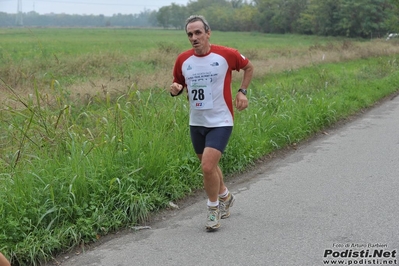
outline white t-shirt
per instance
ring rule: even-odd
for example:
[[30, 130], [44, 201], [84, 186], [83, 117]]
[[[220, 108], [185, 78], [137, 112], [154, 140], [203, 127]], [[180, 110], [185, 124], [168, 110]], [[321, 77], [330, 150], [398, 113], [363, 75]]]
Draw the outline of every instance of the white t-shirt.
[[233, 117], [234, 119], [232, 96], [231, 86], [232, 72], [234, 70], [238, 71], [247, 65], [249, 61], [236, 50], [222, 46], [212, 45], [209, 53], [205, 55], [199, 56], [195, 54], [193, 49], [180, 54], [177, 59], [174, 68], [174, 82], [181, 84], [187, 89], [190, 106], [190, 125], [195, 126], [214, 127], [229, 126], [233, 126]]

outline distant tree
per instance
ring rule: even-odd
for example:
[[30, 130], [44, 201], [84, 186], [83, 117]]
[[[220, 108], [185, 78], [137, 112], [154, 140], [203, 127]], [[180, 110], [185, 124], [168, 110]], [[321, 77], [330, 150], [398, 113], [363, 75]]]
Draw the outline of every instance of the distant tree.
[[233, 8], [240, 8], [244, 5], [243, 0], [230, 0], [231, 4]]
[[216, 4], [213, 5], [202, 10], [201, 14], [205, 16], [210, 25], [212, 30], [231, 31], [235, 30], [234, 27], [235, 21], [234, 23], [233, 13], [233, 9], [229, 6], [223, 6]]
[[304, 12], [302, 12], [298, 21], [297, 32], [302, 33], [331, 36], [364, 37], [381, 36], [389, 27], [389, 25], [393, 25], [397, 20], [393, 14], [392, 9], [392, 4], [387, 0], [321, 0], [317, 1], [311, 1]]
[[170, 26], [171, 22], [170, 23], [171, 15], [171, 10], [170, 6], [165, 6], [160, 8], [157, 14], [157, 17], [158, 25], [164, 28], [168, 28]]
[[172, 3], [169, 7], [169, 11], [171, 15], [171, 17], [169, 21], [170, 25], [174, 27], [176, 29], [182, 29], [184, 28], [185, 20], [187, 16], [187, 9], [186, 7], [182, 5], [178, 5], [174, 3]]
[[[161, 7], [158, 11], [145, 10], [138, 14], [115, 14], [110, 17], [102, 15], [84, 15], [52, 14], [40, 15], [34, 11], [24, 14], [24, 26], [75, 26], [79, 27], [92, 26], [96, 27], [113, 26], [129, 27], [134, 26], [142, 27], [157, 26], [168, 28], [182, 29], [186, 18], [190, 15], [195, 14], [204, 15], [208, 20], [213, 30], [232, 31], [251, 31], [256, 30], [268, 33], [292, 33], [313, 34], [329, 36], [368, 37], [381, 36], [391, 32], [399, 32], [399, 0], [251, 0], [190, 0], [186, 6], [173, 3], [168, 6]], [[15, 14], [0, 13], [0, 26], [15, 26]]]
[[340, 0], [321, 0], [317, 1], [310, 1], [306, 8], [300, 15], [297, 26], [296, 31], [300, 33], [312, 34], [323, 35], [339, 35], [340, 31], [338, 28], [340, 8]]
[[157, 18], [157, 11], [151, 11], [148, 15], [148, 17], [147, 21], [150, 27], [151, 26], [156, 26], [158, 25]]
[[237, 8], [234, 9], [233, 18], [236, 22], [236, 29], [242, 31], [249, 31], [258, 30], [259, 28], [255, 22], [254, 23], [254, 19], [257, 13], [257, 9], [253, 6], [248, 4], [245, 4]]
[[134, 23], [133, 21], [134, 26], [138, 26], [143, 27], [156, 26], [156, 22], [154, 25], [152, 25], [151, 18], [151, 16], [153, 13], [154, 12], [148, 9], [143, 9], [145, 10], [139, 13], [140, 14], [133, 15], [134, 17]]
[[213, 6], [229, 6], [230, 4], [228, 1], [224, 0], [199, 0], [195, 1], [190, 1], [187, 5], [187, 10], [190, 15], [197, 14], [202, 14], [203, 16], [203, 10], [205, 10], [210, 8]]
[[399, 9], [399, 0], [390, 0], [390, 3], [398, 9]]
[[388, 0], [341, 0], [341, 4], [340, 11], [338, 15], [339, 19], [339, 23], [338, 24], [341, 31], [340, 34], [349, 37], [370, 37], [373, 32], [379, 32], [384, 30], [386, 10], [388, 4]]
[[390, 3], [390, 7], [388, 7], [387, 12], [388, 13], [385, 22], [385, 26], [388, 34], [389, 33], [393, 33], [391, 32], [398, 33], [399, 31], [399, 0], [391, 0]]
[[16, 19], [15, 15], [10, 14], [2, 12], [0, 12], [0, 26], [5, 27], [14, 26], [15, 24]]
[[301, 16], [301, 12], [306, 9], [308, 1], [306, 0], [254, 0], [255, 5], [258, 10], [258, 13], [255, 18], [260, 28], [263, 32], [276, 33], [281, 33], [292, 32], [295, 27], [297, 22]]

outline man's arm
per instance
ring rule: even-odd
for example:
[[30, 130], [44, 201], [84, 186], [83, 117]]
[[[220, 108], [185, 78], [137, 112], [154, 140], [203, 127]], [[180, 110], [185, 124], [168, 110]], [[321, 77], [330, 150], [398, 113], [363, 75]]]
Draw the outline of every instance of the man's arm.
[[4, 255], [0, 252], [0, 266], [10, 266], [10, 263]]
[[[251, 62], [249, 61], [247, 65], [243, 68], [241, 69], [245, 72], [244, 73], [240, 89], [246, 89], [248, 88], [253, 76], [254, 68]], [[248, 107], [248, 101], [247, 96], [240, 92], [238, 92], [235, 100], [236, 107], [240, 112]]]
[[175, 82], [170, 86], [170, 92], [171, 96], [177, 96], [181, 94], [183, 90], [183, 85], [179, 84]]
[[247, 89], [249, 86], [252, 79], [253, 74], [254, 70], [254, 68], [251, 62], [249, 61], [247, 65], [243, 68], [242, 69], [244, 72], [242, 83], [240, 88]]

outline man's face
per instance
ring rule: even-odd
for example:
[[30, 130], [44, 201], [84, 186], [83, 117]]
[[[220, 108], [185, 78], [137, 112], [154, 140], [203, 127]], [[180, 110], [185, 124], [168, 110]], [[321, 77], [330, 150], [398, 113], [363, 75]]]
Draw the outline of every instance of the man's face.
[[196, 22], [189, 23], [187, 26], [187, 35], [197, 55], [198, 54], [205, 54], [208, 52], [209, 46], [210, 31], [206, 32], [205, 31], [204, 24], [200, 21], [194, 21]]

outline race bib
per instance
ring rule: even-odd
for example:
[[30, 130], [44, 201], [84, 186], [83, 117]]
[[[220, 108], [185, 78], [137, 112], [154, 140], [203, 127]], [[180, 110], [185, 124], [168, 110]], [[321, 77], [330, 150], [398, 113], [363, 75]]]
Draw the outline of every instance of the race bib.
[[190, 98], [191, 108], [199, 110], [213, 109], [213, 99], [211, 83], [210, 82], [202, 81], [193, 81], [189, 87], [189, 92]]

